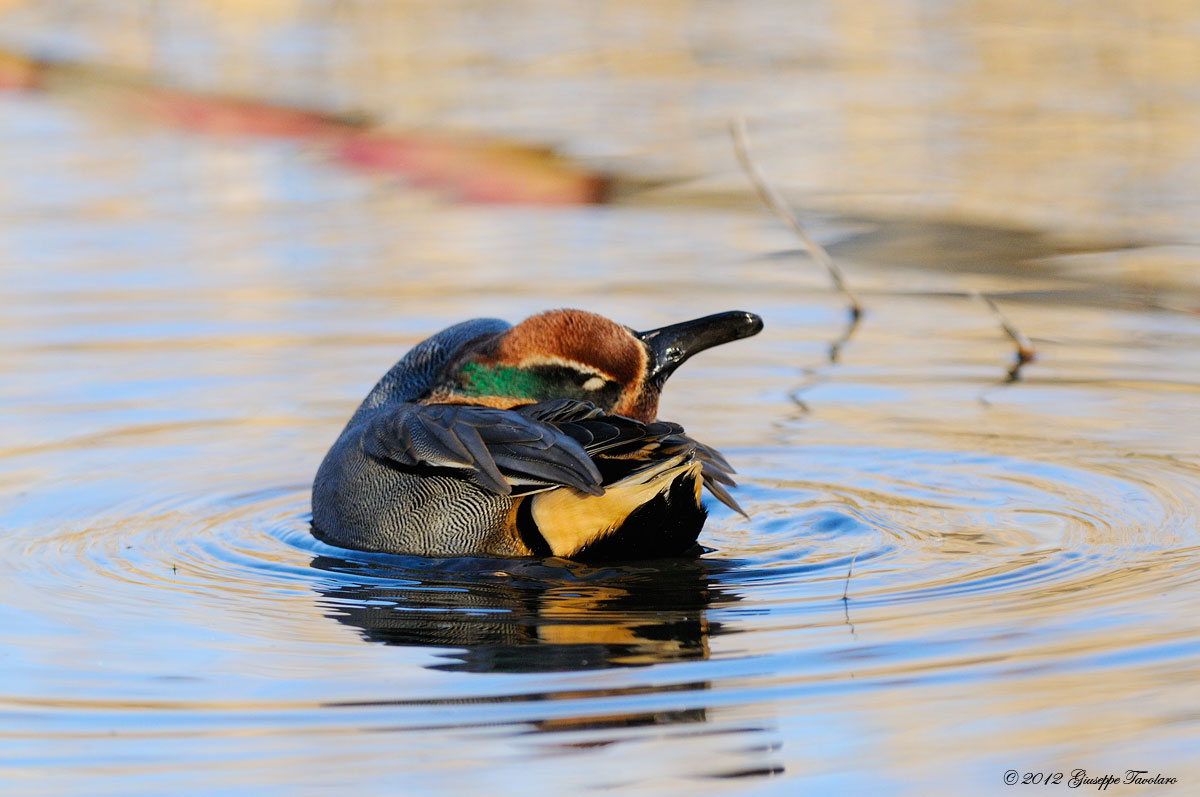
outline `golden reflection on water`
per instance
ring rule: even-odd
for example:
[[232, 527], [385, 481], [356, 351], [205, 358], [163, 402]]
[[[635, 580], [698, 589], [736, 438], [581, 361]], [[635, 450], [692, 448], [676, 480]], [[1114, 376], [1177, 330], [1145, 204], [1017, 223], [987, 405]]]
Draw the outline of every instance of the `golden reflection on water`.
[[[663, 562], [656, 571], [643, 568], [587, 574], [588, 568], [539, 570], [514, 561], [516, 576], [501, 570], [489, 573], [449, 564], [445, 574], [400, 569], [390, 574], [395, 578], [412, 580], [411, 587], [378, 580], [378, 570], [364, 583], [340, 582], [323, 593], [329, 616], [360, 630], [367, 641], [447, 649], [450, 662], [439, 668], [473, 672], [525, 672], [581, 670], [708, 659], [708, 638], [714, 631], [706, 617], [709, 602], [718, 596], [710, 580], [710, 565], [702, 559], [691, 562]], [[321, 555], [312, 562], [316, 569], [355, 573], [362, 566]], [[504, 567], [504, 562], [476, 562], [474, 569]]]

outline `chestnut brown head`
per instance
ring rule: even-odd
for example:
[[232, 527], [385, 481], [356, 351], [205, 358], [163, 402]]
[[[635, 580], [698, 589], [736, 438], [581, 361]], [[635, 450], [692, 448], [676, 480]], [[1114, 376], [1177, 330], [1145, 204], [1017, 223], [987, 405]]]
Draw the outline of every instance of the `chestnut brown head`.
[[606, 411], [648, 421], [655, 419], [659, 395], [669, 375], [693, 354], [716, 345], [754, 335], [762, 329], [762, 320], [754, 314], [738, 311], [722, 313], [640, 333], [594, 313], [563, 308], [532, 316], [495, 338], [482, 342], [456, 361], [447, 399], [505, 407], [562, 397], [592, 402]]

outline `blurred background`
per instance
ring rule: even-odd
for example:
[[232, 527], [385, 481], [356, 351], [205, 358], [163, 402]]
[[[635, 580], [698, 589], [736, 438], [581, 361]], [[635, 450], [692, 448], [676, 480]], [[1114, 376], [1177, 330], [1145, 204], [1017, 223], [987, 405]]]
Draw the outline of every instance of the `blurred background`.
[[[624, 787], [646, 792], [1005, 793], [1004, 773], [1157, 769], [1182, 793], [1199, 781], [1200, 518], [1200, 238], [1200, 8], [1195, 3], [1052, 0], [702, 0], [466, 3], [387, 0], [0, 0], [0, 584], [0, 783], [17, 794], [395, 789], [520, 793]], [[764, 315], [764, 334], [699, 356], [673, 377], [660, 411], [733, 460], [749, 520], [713, 507], [699, 560], [593, 568], [562, 562], [438, 562], [337, 550], [310, 537], [308, 486], [321, 457], [369, 386], [413, 343], [466, 317], [519, 318], [553, 306], [581, 306], [640, 329], [736, 307]], [[762, 207], [733, 154], [728, 121], [745, 117], [757, 163], [841, 265], [867, 311], [859, 326], [790, 230]], [[1014, 348], [976, 292], [987, 293], [1031, 339], [1038, 358], [1008, 383]]]
[[[104, 3], [3, 0], [0, 39], [9, 52], [4, 69], [10, 86], [26, 80], [57, 93], [104, 84], [134, 94], [152, 87], [184, 94], [161, 99], [157, 118], [206, 129], [321, 138], [311, 117], [270, 117], [267, 108], [285, 107], [338, 117], [447, 146], [463, 133], [491, 142], [551, 148], [583, 172], [613, 177], [620, 197], [673, 202], [729, 201], [747, 192], [730, 156], [726, 123], [735, 113], [748, 116], [768, 172], [805, 207], [845, 213], [987, 224], [1145, 243], [1194, 243], [1199, 113], [1195, 85], [1200, 56], [1195, 8], [1188, 2], [1149, 3], [991, 0], [948, 2], [593, 2], [567, 14], [555, 3], [517, 1], [498, 4], [295, 0], [207, 2], [132, 0]], [[196, 108], [197, 96], [248, 99], [248, 108]], [[95, 111], [109, 117], [125, 98], [106, 96]], [[45, 79], [28, 60], [83, 69], [56, 69]], [[375, 166], [395, 165], [404, 154], [380, 152]]]

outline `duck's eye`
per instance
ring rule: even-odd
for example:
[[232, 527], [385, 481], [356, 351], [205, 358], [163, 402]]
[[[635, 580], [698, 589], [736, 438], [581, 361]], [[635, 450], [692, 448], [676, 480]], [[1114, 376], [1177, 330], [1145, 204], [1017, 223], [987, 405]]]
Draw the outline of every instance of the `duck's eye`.
[[582, 387], [584, 390], [593, 391], [598, 390], [605, 385], [605, 380], [599, 376], [593, 376], [582, 383]]

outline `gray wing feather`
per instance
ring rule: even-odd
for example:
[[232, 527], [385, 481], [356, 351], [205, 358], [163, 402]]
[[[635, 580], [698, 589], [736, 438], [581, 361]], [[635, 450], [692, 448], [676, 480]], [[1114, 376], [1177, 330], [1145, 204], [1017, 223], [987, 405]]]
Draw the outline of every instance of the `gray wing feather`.
[[553, 424], [579, 442], [590, 456], [642, 454], [650, 457], [648, 464], [652, 464], [654, 455], [665, 457], [690, 449], [702, 463], [702, 482], [713, 496], [744, 517], [748, 515], [725, 487], [737, 487], [732, 475], [735, 470], [720, 452], [686, 435], [680, 425], [667, 421], [656, 421], [645, 424], [620, 416], [608, 415], [590, 403], [567, 399], [559, 399], [518, 408], [515, 412]]
[[365, 451], [372, 456], [406, 466], [431, 466], [466, 470], [482, 486], [498, 495], [510, 495], [515, 485], [567, 485], [595, 495], [603, 494], [600, 474], [580, 444], [552, 426], [509, 410], [467, 405], [427, 405], [403, 404], [389, 412], [378, 415], [369, 422], [363, 437]]
[[704, 485], [713, 496], [732, 509], [747, 518], [747, 513], [730, 494], [725, 486], [736, 487], [736, 483], [730, 475], [735, 472], [733, 468], [723, 456], [713, 448], [693, 440], [695, 447], [696, 455], [702, 464], [702, 478]]

